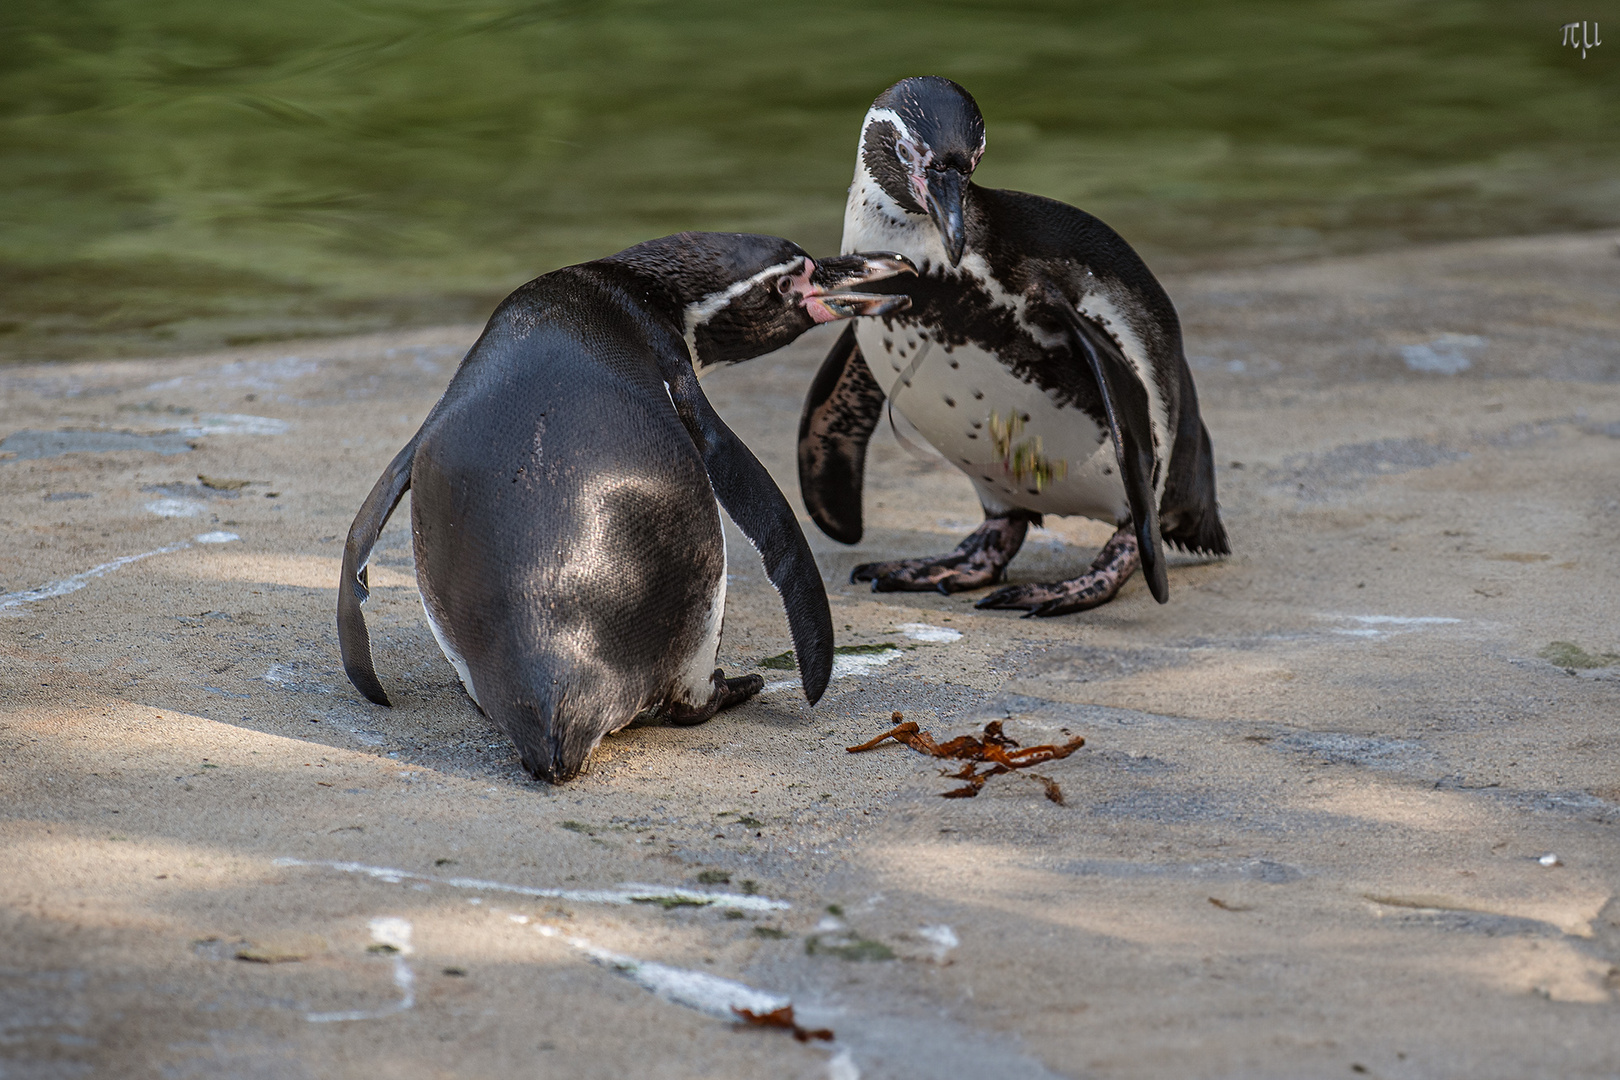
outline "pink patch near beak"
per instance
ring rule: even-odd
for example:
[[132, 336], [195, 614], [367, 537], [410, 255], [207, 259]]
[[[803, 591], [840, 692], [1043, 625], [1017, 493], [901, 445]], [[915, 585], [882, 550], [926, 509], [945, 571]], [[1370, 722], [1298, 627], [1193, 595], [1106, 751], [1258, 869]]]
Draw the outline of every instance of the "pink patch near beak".
[[914, 172], [908, 175], [913, 191], [918, 203], [926, 209], [929, 205], [930, 196], [928, 191], [926, 174], [919, 174]]
[[803, 271], [792, 279], [794, 289], [807, 313], [818, 324], [837, 320], [841, 317], [826, 306], [815, 294], [815, 288], [809, 280], [816, 267], [813, 259], [806, 257]]
[[807, 312], [817, 324], [839, 320], [842, 316], [835, 313], [816, 297], [806, 297], [804, 306]]

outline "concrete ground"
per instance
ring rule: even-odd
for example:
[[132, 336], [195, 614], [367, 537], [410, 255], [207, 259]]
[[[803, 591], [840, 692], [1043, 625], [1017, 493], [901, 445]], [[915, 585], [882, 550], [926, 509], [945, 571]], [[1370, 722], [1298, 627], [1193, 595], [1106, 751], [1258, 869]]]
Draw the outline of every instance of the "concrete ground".
[[[332, 620], [341, 540], [364, 494], [437, 397], [476, 327], [154, 361], [7, 368], [0, 376], [0, 1074], [6, 1078], [151, 1077], [1620, 1077], [1620, 257], [1609, 235], [1480, 243], [1172, 279], [1215, 448], [1232, 558], [1172, 561], [1170, 604], [1156, 606], [1138, 580], [1107, 608], [1045, 622], [972, 609], [970, 596], [878, 595], [844, 583], [855, 562], [949, 549], [979, 516], [965, 479], [880, 435], [869, 461], [865, 542], [845, 549], [805, 526], [825, 572], [841, 645], [861, 646], [813, 711], [776, 668], [769, 693], [696, 729], [641, 726], [607, 739], [587, 776], [560, 788], [534, 783], [460, 690], [419, 610], [402, 507], [373, 561], [370, 621], [393, 710], [368, 705], [343, 679]], [[883, 731], [895, 709], [944, 738], [997, 719], [1025, 743], [1085, 736], [1085, 749], [1040, 771], [1062, 784], [1065, 806], [1019, 777], [997, 777], [977, 799], [947, 800], [934, 762], [895, 744], [858, 756], [842, 748]], [[707, 380], [709, 395], [798, 503], [792, 455], [798, 406], [825, 337]], [[788, 649], [785, 621], [756, 559], [735, 532], [723, 663], [735, 674]], [[1083, 567], [1109, 530], [1065, 520], [1031, 535], [1013, 580], [1051, 579]], [[729, 1023], [729, 1006], [787, 1001], [832, 1043]]]

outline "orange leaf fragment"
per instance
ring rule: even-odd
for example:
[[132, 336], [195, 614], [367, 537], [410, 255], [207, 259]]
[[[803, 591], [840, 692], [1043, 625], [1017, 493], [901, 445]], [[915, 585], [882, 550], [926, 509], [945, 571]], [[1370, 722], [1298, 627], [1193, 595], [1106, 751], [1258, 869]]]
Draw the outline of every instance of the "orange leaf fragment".
[[767, 1013], [757, 1013], [744, 1008], [733, 1007], [733, 1011], [744, 1023], [755, 1026], [782, 1028], [791, 1032], [797, 1041], [806, 1042], [811, 1040], [832, 1041], [835, 1036], [831, 1029], [804, 1029], [795, 1020], [793, 1006], [790, 1004]]
[[[942, 793], [944, 798], [971, 798], [976, 796], [990, 777], [1009, 773], [1068, 757], [1085, 743], [1084, 737], [1076, 737], [1061, 745], [1047, 744], [1025, 747], [1004, 733], [1002, 720], [985, 724], [980, 736], [962, 735], [940, 744], [914, 721], [904, 721], [902, 713], [896, 712], [890, 717], [895, 726], [883, 734], [863, 744], [845, 748], [850, 754], [871, 750], [891, 738], [921, 753], [938, 758], [967, 762], [957, 771], [942, 770], [940, 775], [967, 781], [965, 786]], [[1021, 773], [1043, 785], [1048, 800], [1065, 806], [1062, 788], [1053, 779], [1033, 773]], [[990, 766], [979, 772], [981, 763]]]

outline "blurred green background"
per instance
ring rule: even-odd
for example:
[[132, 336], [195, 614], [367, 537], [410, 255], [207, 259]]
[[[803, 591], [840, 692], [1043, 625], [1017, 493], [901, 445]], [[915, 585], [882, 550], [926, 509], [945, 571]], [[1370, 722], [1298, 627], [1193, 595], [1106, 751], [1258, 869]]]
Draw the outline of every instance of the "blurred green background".
[[[987, 118], [990, 144], [978, 180], [1071, 200], [1108, 220], [1161, 268], [1375, 248], [1433, 240], [1620, 224], [1620, 4], [1445, 0], [1008, 3], [897, 0], [779, 5], [712, 0], [256, 0], [5, 0], [0, 15], [0, 360], [143, 355], [403, 325], [484, 318], [497, 298], [535, 274], [686, 227], [783, 233], [817, 252], [836, 249], [859, 123], [868, 102], [897, 77], [930, 72], [958, 79], [976, 95]], [[1581, 55], [1559, 44], [1562, 22], [1612, 16], [1615, 41]]]

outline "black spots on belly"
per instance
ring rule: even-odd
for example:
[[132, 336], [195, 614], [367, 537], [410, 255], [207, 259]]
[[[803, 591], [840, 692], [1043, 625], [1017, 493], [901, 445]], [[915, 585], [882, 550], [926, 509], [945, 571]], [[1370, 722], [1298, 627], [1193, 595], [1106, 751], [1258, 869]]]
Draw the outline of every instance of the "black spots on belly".
[[977, 440], [978, 436], [975, 432], [971, 431], [966, 433], [966, 437], [971, 440]]
[[1101, 470], [1103, 475], [1113, 475], [1113, 470], [1112, 466], [1104, 465]]
[[964, 457], [959, 460], [965, 465], [970, 465], [971, 463], [970, 459]]
[[952, 408], [956, 407], [956, 402], [950, 395], [944, 395], [943, 399], [946, 405]]
[[886, 351], [892, 352], [894, 346], [892, 337], [885, 335], [882, 339], [883, 346]]
[[948, 366], [952, 369], [959, 369], [960, 365], [959, 361], [952, 359], [948, 361]]
[[983, 424], [983, 420], [973, 420], [972, 423], [972, 429], [978, 430], [982, 428]]
[[972, 395], [975, 400], [981, 400], [985, 397], [982, 391], [975, 389], [971, 391]]
[[1109, 439], [1110, 435], [1107, 428], [1100, 428], [1096, 436], [1097, 444], [1101, 445]]
[[1066, 322], [1051, 305], [1058, 292], [1036, 289], [998, 274], [1007, 292], [1024, 300], [1023, 322], [1012, 307], [996, 303], [982, 282], [957, 268], [933, 268], [914, 278], [873, 283], [862, 287], [872, 291], [903, 291], [912, 299], [909, 311], [882, 317], [885, 331], [907, 337], [924, 331], [944, 348], [953, 349], [971, 344], [991, 354], [1019, 380], [1047, 392], [1060, 407], [1077, 408], [1096, 421], [1107, 420], [1100, 392], [1086, 362], [1073, 356], [1067, 343], [1049, 349], [1041, 340], [1067, 340]]
[[1040, 493], [1040, 489], [1036, 488], [1030, 488], [1026, 489], [1026, 493], [1030, 495], [1034, 495], [1038, 496]]

